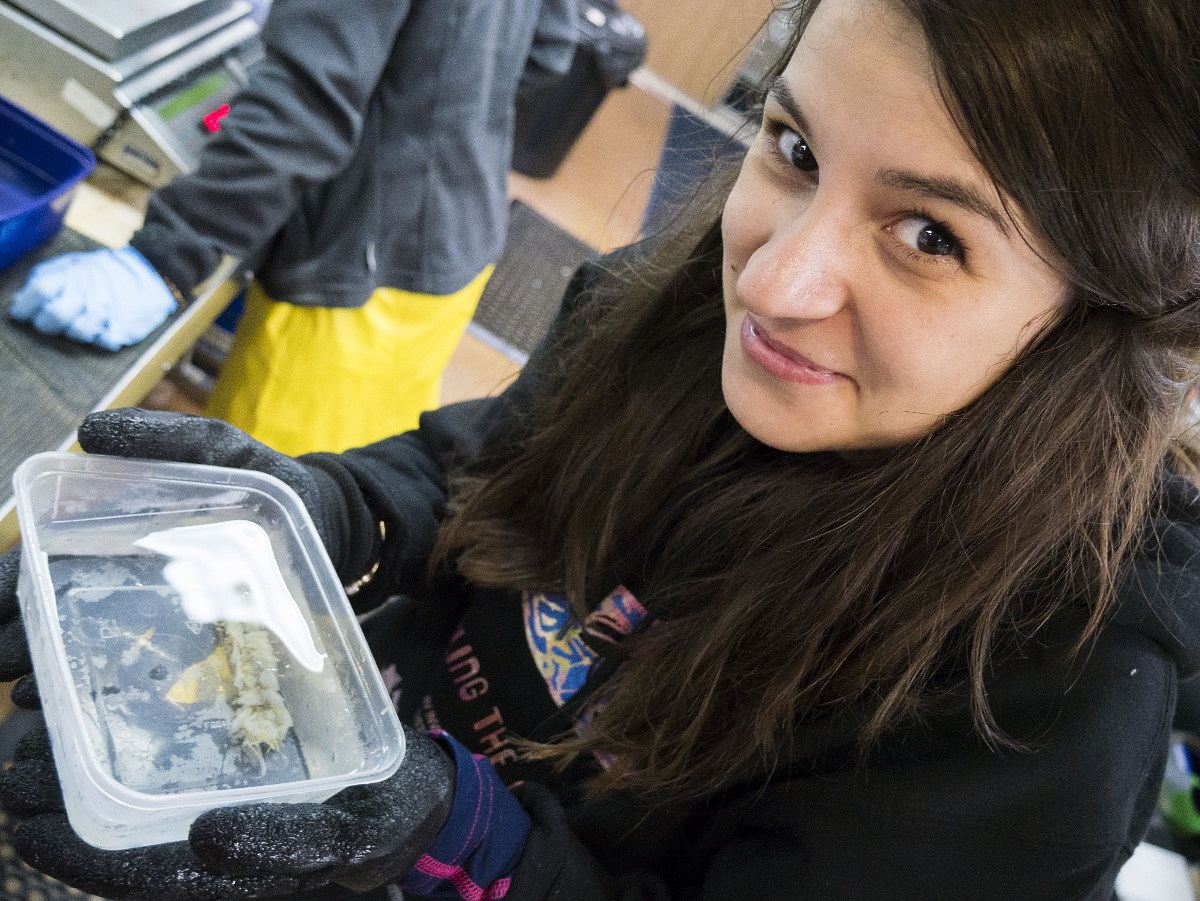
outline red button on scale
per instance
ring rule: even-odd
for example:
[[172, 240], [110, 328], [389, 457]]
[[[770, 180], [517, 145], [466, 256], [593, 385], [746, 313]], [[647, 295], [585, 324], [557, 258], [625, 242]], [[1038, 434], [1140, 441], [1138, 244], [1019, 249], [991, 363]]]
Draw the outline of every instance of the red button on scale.
[[224, 104], [203, 117], [203, 123], [209, 132], [215, 133], [220, 130], [220, 122], [230, 111], [230, 104]]

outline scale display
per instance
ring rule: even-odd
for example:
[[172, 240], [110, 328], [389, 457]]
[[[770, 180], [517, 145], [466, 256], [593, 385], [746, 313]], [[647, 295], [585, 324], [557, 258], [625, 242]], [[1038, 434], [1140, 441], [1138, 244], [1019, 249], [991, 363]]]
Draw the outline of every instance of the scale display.
[[[160, 103], [156, 108], [156, 112], [164, 121], [171, 122], [184, 113], [193, 112], [198, 108], [207, 108], [206, 102], [219, 95], [223, 98], [231, 87], [237, 89], [232, 75], [227, 71], [218, 71], [204, 77], [198, 82], [190, 86], [180, 94]], [[223, 103], [202, 117], [206, 124], [219, 109], [228, 110], [228, 103]], [[209, 127], [207, 130], [214, 132], [219, 128]]]
[[230, 104], [242, 85], [229, 69], [222, 67], [201, 76], [172, 93], [158, 99], [149, 106], [165, 124], [180, 146], [197, 158], [205, 142], [220, 130], [221, 122], [230, 110]]

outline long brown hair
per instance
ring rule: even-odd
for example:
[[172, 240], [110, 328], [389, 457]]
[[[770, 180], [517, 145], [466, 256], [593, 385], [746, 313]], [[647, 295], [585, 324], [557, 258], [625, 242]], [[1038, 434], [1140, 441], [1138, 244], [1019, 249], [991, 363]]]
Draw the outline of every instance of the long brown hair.
[[[1084, 650], [1112, 609], [1119, 566], [1141, 539], [1200, 354], [1200, 27], [1192, 0], [897, 0], [923, 28], [945, 102], [977, 157], [1058, 259], [1071, 291], [1066, 311], [985, 393], [917, 442], [857, 459], [775, 452], [746, 435], [723, 406], [720, 383], [723, 317], [719, 213], [729, 179], [712, 179], [709, 209], [692, 216], [635, 265], [612, 265], [590, 290], [597, 296], [561, 338], [562, 358], [534, 400], [525, 436], [511, 457], [491, 471], [460, 479], [439, 546], [469, 579], [489, 586], [564, 589], [581, 620], [621, 578], [636, 574], [656, 625], [629, 642], [627, 658], [584, 734], [542, 750], [565, 761], [592, 748], [612, 754], [617, 764], [595, 784], [696, 794], [776, 765], [799, 724], [830, 715], [850, 718], [860, 749], [920, 712], [939, 687], [967, 682], [977, 731], [991, 743], [1021, 744], [992, 719], [985, 682], [991, 660], [1065, 608], [1077, 607], [1085, 620], [1075, 650]], [[818, 0], [795, 4], [795, 33], [772, 76], [782, 70]]]

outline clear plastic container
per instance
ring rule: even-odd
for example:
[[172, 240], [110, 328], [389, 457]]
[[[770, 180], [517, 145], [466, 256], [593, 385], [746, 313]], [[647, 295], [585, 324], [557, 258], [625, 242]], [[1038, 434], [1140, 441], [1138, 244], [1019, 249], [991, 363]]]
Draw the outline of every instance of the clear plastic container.
[[[191, 822], [207, 809], [255, 801], [321, 801], [347, 786], [381, 780], [396, 772], [405, 751], [402, 730], [344, 591], [302, 502], [288, 486], [271, 476], [246, 470], [69, 453], [42, 453], [26, 460], [13, 477], [23, 548], [18, 593], [69, 820], [82, 839], [103, 849], [122, 849], [185, 839]], [[268, 627], [270, 677], [291, 720], [275, 747], [251, 742], [234, 727], [247, 686], [235, 682], [233, 644], [242, 627], [198, 620], [186, 613], [184, 600], [165, 571], [175, 558], [149, 550], [141, 540], [170, 529], [236, 521], [264, 536], [293, 604], [291, 614], [309, 653], [292, 654], [286, 630]], [[189, 570], [202, 582], [209, 571], [216, 587], [230, 567], [218, 564]]]

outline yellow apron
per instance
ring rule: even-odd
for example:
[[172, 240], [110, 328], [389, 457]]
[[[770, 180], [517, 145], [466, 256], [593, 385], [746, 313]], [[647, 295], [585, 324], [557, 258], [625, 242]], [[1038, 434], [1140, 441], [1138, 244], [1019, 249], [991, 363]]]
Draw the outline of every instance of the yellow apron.
[[493, 267], [489, 266], [463, 289], [451, 295], [437, 296], [379, 287], [361, 308], [303, 307], [272, 301], [255, 281], [248, 289], [244, 312], [237, 325], [232, 347], [207, 405], [206, 414], [230, 422], [276, 450], [293, 455], [315, 451], [338, 451], [363, 445], [416, 427], [420, 412], [438, 407], [442, 374], [476, 308]]

